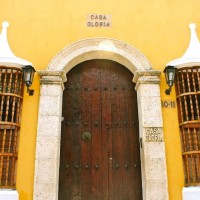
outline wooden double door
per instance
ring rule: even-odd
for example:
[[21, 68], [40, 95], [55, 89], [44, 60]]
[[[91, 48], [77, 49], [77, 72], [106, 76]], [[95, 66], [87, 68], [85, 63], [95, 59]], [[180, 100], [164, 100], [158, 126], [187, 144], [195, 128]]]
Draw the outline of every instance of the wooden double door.
[[82, 63], [73, 68], [67, 75], [63, 99], [63, 115], [61, 143], [60, 159], [59, 190], [59, 200], [142, 200], [142, 191], [140, 161], [138, 125], [137, 97], [134, 88], [134, 83], [132, 82], [133, 74], [127, 69], [121, 65], [115, 62], [106, 60], [90, 60]]

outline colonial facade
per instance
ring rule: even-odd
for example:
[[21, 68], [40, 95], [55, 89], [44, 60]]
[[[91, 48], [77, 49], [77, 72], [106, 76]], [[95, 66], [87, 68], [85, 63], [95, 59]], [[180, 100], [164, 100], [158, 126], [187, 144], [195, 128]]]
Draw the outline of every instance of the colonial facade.
[[[177, 1], [142, 2], [138, 1], [130, 2], [126, 5], [123, 1], [115, 2], [92, 2], [88, 0], [84, 2], [67, 2], [57, 1], [40, 3], [31, 1], [12, 5], [9, 1], [1, 4], [3, 9], [0, 15], [2, 29], [0, 37], [0, 199], [9, 200], [72, 200], [76, 199], [99, 200], [115, 199], [144, 200], [195, 200], [200, 198], [200, 111], [200, 63], [199, 18], [195, 11], [200, 7], [197, 2]], [[19, 7], [25, 13], [18, 13]], [[11, 12], [5, 12], [8, 8]], [[20, 57], [26, 57], [26, 61]], [[27, 5], [30, 12], [26, 10]], [[20, 58], [14, 55], [19, 54]]]

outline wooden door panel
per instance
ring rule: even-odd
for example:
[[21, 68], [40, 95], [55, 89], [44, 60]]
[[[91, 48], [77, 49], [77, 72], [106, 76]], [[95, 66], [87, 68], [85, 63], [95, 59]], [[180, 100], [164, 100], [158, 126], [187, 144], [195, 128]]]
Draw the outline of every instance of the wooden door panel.
[[102, 152], [102, 167], [103, 171], [102, 176], [102, 191], [103, 199], [107, 200], [108, 199], [109, 185], [109, 162], [110, 164], [109, 155], [109, 139], [107, 134], [103, 134], [103, 133], [107, 133], [107, 130], [110, 126], [111, 128], [111, 114], [110, 95], [110, 80], [109, 82], [110, 76], [110, 66], [106, 66], [108, 67], [101, 67], [101, 117], [102, 121], [101, 126], [101, 132], [102, 130], [101, 138], [102, 148], [101, 146]]
[[91, 67], [91, 89], [92, 93], [91, 98], [91, 114], [92, 126], [91, 130], [92, 134], [92, 142], [91, 140], [92, 146], [92, 199], [103, 199], [102, 196], [102, 178], [101, 180], [102, 174], [102, 170], [103, 170], [102, 166], [102, 162], [101, 141], [101, 101], [100, 76], [101, 72], [99, 66], [95, 62]]
[[[74, 68], [68, 73], [66, 87], [63, 97], [63, 113], [64, 121], [62, 125], [61, 153], [60, 162], [59, 200], [138, 200], [142, 200], [141, 189], [140, 160], [139, 151], [138, 125], [137, 112], [137, 100], [132, 81], [132, 74], [122, 66], [114, 62], [103, 60], [92, 60], [80, 64]], [[91, 134], [91, 138], [87, 140], [83, 136], [87, 131], [87, 136]]]
[[[81, 123], [80, 121], [81, 126], [80, 139], [81, 147], [81, 151], [80, 158], [81, 164], [80, 168], [81, 174], [81, 200], [84, 199], [82, 200], [92, 199], [92, 192], [91, 188], [92, 184], [92, 175], [91, 168], [92, 160], [91, 156], [92, 146], [91, 142], [83, 140], [83, 135], [81, 135], [85, 132], [87, 132], [91, 133], [92, 122], [91, 115], [91, 82], [90, 84], [91, 77], [90, 79], [91, 74], [87, 72], [89, 72], [90, 67], [89, 65], [87, 69], [86, 67], [84, 71], [82, 66], [81, 93], [82, 91], [81, 98]], [[88, 167], [90, 168], [85, 168], [86, 165], [90, 166]]]

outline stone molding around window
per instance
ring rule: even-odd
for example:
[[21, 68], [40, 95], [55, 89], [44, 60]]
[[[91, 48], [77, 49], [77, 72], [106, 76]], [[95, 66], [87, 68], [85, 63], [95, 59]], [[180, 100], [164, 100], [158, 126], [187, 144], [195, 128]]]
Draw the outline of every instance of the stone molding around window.
[[[91, 59], [107, 59], [115, 61], [127, 67], [134, 75], [133, 81], [136, 82], [136, 86], [138, 102], [139, 126], [139, 134], [141, 145], [140, 151], [141, 157], [142, 183], [144, 200], [159, 199], [168, 200], [168, 190], [165, 148], [163, 134], [163, 125], [159, 85], [160, 79], [160, 71], [152, 70], [150, 63], [138, 50], [123, 42], [111, 39], [103, 38], [96, 38], [79, 41], [65, 48], [52, 59], [46, 70], [39, 71], [41, 78], [40, 101], [39, 106], [38, 125], [36, 145], [36, 152], [33, 200], [40, 200], [44, 199], [53, 200], [58, 200], [58, 195], [60, 144], [61, 133], [62, 107], [63, 84], [66, 80], [65, 78], [68, 71], [79, 63]], [[155, 135], [159, 135], [159, 140], [155, 139]]]

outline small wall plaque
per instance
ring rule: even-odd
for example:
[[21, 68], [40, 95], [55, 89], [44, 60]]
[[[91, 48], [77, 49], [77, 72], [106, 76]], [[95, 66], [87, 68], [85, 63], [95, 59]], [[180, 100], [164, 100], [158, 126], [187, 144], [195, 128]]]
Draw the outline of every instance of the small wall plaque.
[[88, 14], [87, 17], [86, 23], [87, 27], [96, 28], [107, 28], [111, 27], [112, 23], [112, 16], [109, 14]]
[[146, 137], [146, 142], [162, 142], [163, 140], [162, 133], [162, 129], [160, 128], [154, 127], [150, 127], [145, 129]]
[[175, 108], [176, 104], [175, 101], [167, 101], [165, 100], [160, 103], [162, 103], [162, 107], [165, 108]]

